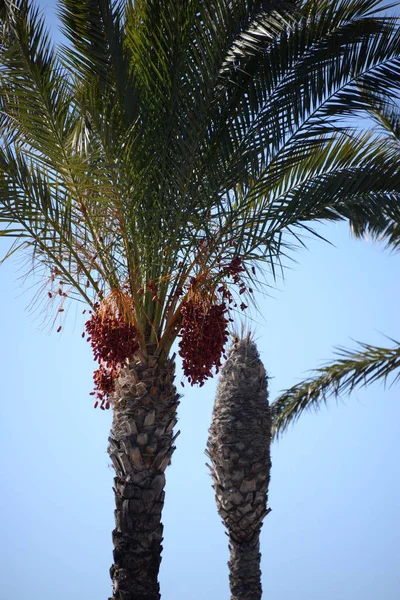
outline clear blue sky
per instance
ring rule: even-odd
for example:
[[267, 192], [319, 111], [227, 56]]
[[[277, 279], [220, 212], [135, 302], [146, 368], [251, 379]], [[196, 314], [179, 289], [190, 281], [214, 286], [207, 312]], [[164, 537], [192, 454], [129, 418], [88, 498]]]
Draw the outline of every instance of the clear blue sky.
[[[10, 261], [0, 268], [1, 387], [0, 420], [2, 491], [0, 498], [1, 541], [0, 600], [106, 600], [112, 591], [108, 571], [112, 561], [113, 498], [112, 487], [113, 472], [106, 451], [111, 414], [93, 409], [90, 395], [93, 366], [89, 345], [81, 340], [82, 323], [79, 311], [72, 310], [62, 335], [42, 328], [40, 317], [25, 310], [32, 296], [28, 283], [21, 287], [18, 261]], [[400, 491], [398, 459], [400, 447], [400, 415], [399, 388], [387, 389], [377, 384], [338, 404], [334, 401], [318, 414], [307, 414], [272, 448], [273, 466], [270, 493], [271, 514], [265, 520], [261, 541], [264, 598], [274, 600], [398, 600], [400, 587], [399, 515]], [[377, 245], [353, 241], [345, 224], [320, 229], [335, 244], [335, 248], [315, 239], [296, 256], [297, 261], [267, 299], [258, 298], [264, 315], [257, 320], [256, 335], [262, 359], [269, 373], [271, 398], [332, 355], [333, 345], [352, 345], [351, 338], [385, 345], [384, 333], [400, 340], [399, 309], [400, 281], [400, 256], [390, 254]], [[180, 409], [178, 447], [167, 473], [166, 503], [164, 513], [165, 536], [161, 578], [163, 600], [229, 600], [227, 539], [216, 511], [204, 453], [215, 390], [215, 380], [201, 389], [185, 387]]]

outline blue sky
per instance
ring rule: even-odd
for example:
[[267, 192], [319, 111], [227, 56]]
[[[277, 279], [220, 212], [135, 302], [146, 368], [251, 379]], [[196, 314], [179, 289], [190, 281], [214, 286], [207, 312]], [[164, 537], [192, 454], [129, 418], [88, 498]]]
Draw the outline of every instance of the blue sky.
[[[19, 262], [11, 260], [0, 268], [0, 309], [2, 398], [0, 404], [0, 423], [2, 491], [0, 498], [1, 531], [0, 600], [71, 600], [107, 598], [112, 591], [108, 571], [112, 561], [111, 532], [113, 525], [112, 471], [106, 451], [111, 414], [92, 409], [91, 391], [93, 364], [89, 346], [81, 338], [82, 324], [80, 311], [72, 311], [61, 335], [41, 325], [40, 315], [26, 311], [32, 295], [28, 281], [21, 287]], [[276, 600], [377, 600], [397, 600], [399, 592], [400, 487], [398, 473], [400, 426], [399, 389], [374, 385], [337, 404], [335, 400], [317, 414], [306, 414], [272, 449], [273, 466], [269, 502], [272, 509], [264, 524], [261, 543], [264, 597]], [[308, 251], [300, 250], [285, 277], [267, 297], [259, 299], [262, 313], [254, 327], [261, 357], [270, 376], [270, 398], [331, 356], [333, 345], [352, 345], [352, 339], [385, 345], [383, 333], [400, 340], [398, 313], [400, 258], [372, 243], [352, 240], [345, 224], [322, 227], [320, 231], [334, 243], [334, 247], [312, 238]], [[179, 413], [179, 428], [182, 432], [167, 477], [164, 554], [160, 576], [163, 600], [229, 600], [227, 539], [216, 511], [204, 451], [217, 381], [212, 381], [200, 389], [185, 387]]]

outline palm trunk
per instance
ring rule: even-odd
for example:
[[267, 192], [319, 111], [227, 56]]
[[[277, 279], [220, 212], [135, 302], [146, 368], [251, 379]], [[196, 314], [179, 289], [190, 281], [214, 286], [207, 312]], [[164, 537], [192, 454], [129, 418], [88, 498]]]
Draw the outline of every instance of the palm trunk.
[[114, 489], [116, 506], [115, 515], [115, 528], [112, 534], [114, 549], [114, 563], [110, 570], [113, 586], [112, 600], [160, 600], [158, 576], [161, 559], [163, 532], [161, 517], [164, 502], [165, 470], [171, 459], [177, 434], [173, 434], [179, 397], [174, 386], [174, 363], [168, 360], [161, 365], [154, 356], [147, 359], [135, 358], [121, 373], [113, 400], [113, 418], [108, 451], [115, 469]]
[[259, 537], [259, 533], [255, 533], [252, 540], [248, 542], [238, 541], [231, 536], [229, 545], [230, 555], [230, 559], [228, 563], [230, 573], [229, 577], [230, 581], [231, 595], [232, 600], [259, 600], [262, 595], [260, 563], [261, 559]]
[[259, 538], [263, 519], [268, 512], [267, 505], [267, 497], [270, 474], [271, 415], [268, 402], [267, 379], [255, 345], [248, 336], [241, 340], [236, 340], [228, 354], [228, 358], [221, 371], [207, 447], [207, 453], [212, 462], [211, 471], [216, 497], [217, 509], [228, 531], [230, 543], [230, 578], [231, 600], [260, 600], [262, 595], [261, 580]]

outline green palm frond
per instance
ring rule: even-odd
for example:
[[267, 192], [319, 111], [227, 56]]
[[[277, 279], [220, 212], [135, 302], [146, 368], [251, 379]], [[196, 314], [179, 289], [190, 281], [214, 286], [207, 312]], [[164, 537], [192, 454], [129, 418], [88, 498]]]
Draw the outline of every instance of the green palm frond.
[[[398, 98], [387, 98], [378, 93], [373, 90], [368, 90], [362, 89], [370, 103], [370, 113], [376, 124], [376, 128], [383, 143], [392, 149], [393, 155], [393, 164], [395, 164], [400, 151], [400, 108], [398, 102]], [[400, 244], [400, 221], [396, 207], [393, 207], [393, 211], [389, 210], [386, 226], [382, 229], [381, 227], [375, 227], [373, 223], [365, 223], [365, 226], [359, 230], [355, 229], [354, 234], [359, 237], [369, 236], [376, 241], [385, 243], [390, 250], [398, 251]]]
[[400, 378], [400, 345], [397, 341], [393, 348], [378, 347], [369, 344], [361, 343], [359, 351], [349, 350], [341, 348], [337, 351], [339, 358], [333, 362], [316, 370], [314, 375], [282, 393], [273, 403], [271, 407], [273, 418], [273, 432], [275, 437], [279, 436], [307, 410], [318, 410], [332, 396], [336, 397], [349, 394], [357, 387], [364, 387], [376, 381], [381, 380], [385, 383], [389, 377], [393, 375], [392, 383], [397, 383]]

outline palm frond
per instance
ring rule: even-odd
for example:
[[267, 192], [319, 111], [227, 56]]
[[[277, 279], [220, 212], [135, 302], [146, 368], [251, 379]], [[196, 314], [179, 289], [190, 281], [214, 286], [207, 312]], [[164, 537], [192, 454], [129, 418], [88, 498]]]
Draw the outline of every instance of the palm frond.
[[[383, 142], [386, 146], [391, 148], [393, 153], [393, 163], [396, 164], [400, 150], [400, 110], [397, 98], [387, 98], [372, 90], [368, 90], [362, 89], [370, 103], [370, 113], [376, 124], [376, 128]], [[393, 212], [389, 210], [386, 226], [382, 229], [381, 227], [375, 228], [372, 223], [366, 222], [360, 230], [356, 228], [353, 232], [356, 236], [361, 237], [369, 236], [379, 242], [384, 242], [388, 248], [398, 252], [400, 245], [400, 219], [396, 207], [393, 207]]]
[[[222, 146], [225, 139], [231, 143], [231, 151], [226, 154], [234, 170], [245, 160], [252, 173], [259, 173], [283, 147], [294, 146], [305, 137], [336, 130], [340, 127], [339, 119], [369, 108], [368, 100], [361, 95], [357, 82], [367, 77], [376, 77], [375, 85], [384, 95], [390, 95], [399, 82], [399, 34], [396, 21], [364, 18], [354, 22], [348, 21], [347, 3], [334, 3], [335, 19], [331, 14], [333, 3], [328, 3], [331, 10], [318, 12], [313, 22], [307, 14], [295, 24], [287, 27], [273, 41], [260, 37], [252, 43], [251, 52], [244, 53], [244, 58], [221, 78], [221, 90], [227, 99], [219, 134], [217, 128], [216, 146]], [[218, 165], [219, 170], [225, 175], [229, 172], [229, 163]], [[331, 69], [333, 52], [341, 59]], [[240, 141], [236, 149], [232, 144], [236, 140]], [[210, 153], [215, 149], [210, 143]]]
[[274, 248], [278, 257], [280, 249], [278, 234], [284, 234], [285, 239], [300, 234], [302, 229], [309, 233], [311, 221], [348, 219], [354, 230], [360, 230], [373, 223], [376, 231], [383, 231], [395, 216], [399, 220], [399, 205], [400, 173], [397, 163], [397, 148], [371, 135], [350, 136], [342, 134], [334, 137], [324, 136], [299, 144], [292, 152], [269, 166], [261, 181], [255, 180], [252, 187], [235, 197], [235, 210], [227, 210], [227, 216], [222, 228], [227, 238], [236, 240], [239, 254], [246, 256], [258, 253], [261, 259], [263, 251], [271, 252]]
[[351, 350], [339, 348], [337, 352], [339, 359], [316, 370], [314, 375], [282, 393], [271, 405], [273, 420], [273, 437], [278, 437], [293, 423], [298, 419], [305, 410], [318, 410], [332, 396], [336, 397], [349, 394], [357, 387], [364, 387], [381, 379], [385, 384], [390, 375], [394, 376], [392, 383], [397, 383], [400, 378], [400, 345], [396, 341], [396, 346], [392, 348], [379, 347], [363, 343], [359, 344], [360, 350]]

